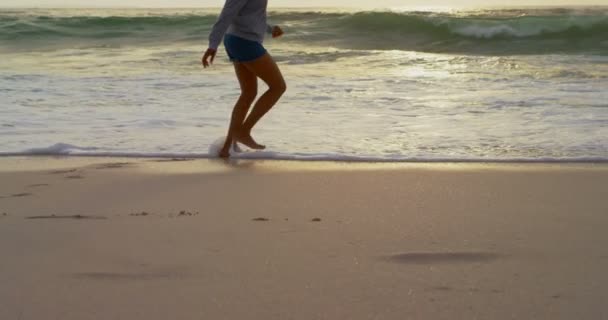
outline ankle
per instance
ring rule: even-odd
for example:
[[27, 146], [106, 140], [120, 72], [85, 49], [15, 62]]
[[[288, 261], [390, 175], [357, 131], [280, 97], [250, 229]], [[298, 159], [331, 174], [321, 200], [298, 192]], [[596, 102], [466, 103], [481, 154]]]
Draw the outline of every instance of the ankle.
[[250, 136], [251, 134], [251, 128], [243, 127], [237, 132], [238, 136]]

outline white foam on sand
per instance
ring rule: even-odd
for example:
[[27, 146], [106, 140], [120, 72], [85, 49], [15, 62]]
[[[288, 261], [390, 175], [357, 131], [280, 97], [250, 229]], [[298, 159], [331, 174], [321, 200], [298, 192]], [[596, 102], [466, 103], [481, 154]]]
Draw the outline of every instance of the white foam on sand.
[[[356, 162], [476, 162], [500, 163], [519, 162], [586, 163], [603, 163], [608, 162], [608, 157], [568, 157], [558, 158], [554, 157], [526, 158], [522, 157], [518, 158], [440, 157], [409, 157], [401, 155], [393, 156], [355, 155], [328, 153], [290, 153], [267, 150], [245, 150], [241, 152], [231, 151], [231, 158], [236, 159], [263, 160], [323, 161]], [[207, 153], [151, 152], [115, 152], [89, 146], [85, 147], [64, 143], [57, 143], [47, 147], [33, 148], [18, 152], [0, 152], [0, 156], [54, 156], [58, 155], [65, 156], [110, 157], [157, 158], [200, 158], [207, 159], [218, 158], [219, 152], [226, 138], [220, 137], [210, 144]]]
[[65, 143], [57, 143], [48, 147], [33, 148], [23, 151], [23, 154], [28, 155], [68, 155], [72, 153], [80, 151], [85, 152], [94, 152], [100, 149], [96, 147], [81, 147]]

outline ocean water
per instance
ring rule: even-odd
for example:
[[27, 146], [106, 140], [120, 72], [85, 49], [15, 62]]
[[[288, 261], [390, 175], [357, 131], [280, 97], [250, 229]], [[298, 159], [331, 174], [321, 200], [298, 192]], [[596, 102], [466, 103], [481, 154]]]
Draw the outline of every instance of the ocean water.
[[[279, 63], [289, 88], [284, 97], [253, 131], [254, 138], [268, 146], [267, 152], [247, 151], [235, 156], [243, 158], [374, 161], [608, 161], [608, 7], [541, 8], [435, 12], [410, 11], [278, 10], [269, 10], [269, 21], [284, 27], [285, 37], [266, 40], [265, 46]], [[41, 154], [214, 157], [226, 131], [232, 106], [239, 94], [238, 83], [225, 53], [222, 49], [211, 69], [203, 69], [199, 60], [218, 9], [91, 9], [15, 10], [1, 9], [0, 14], [0, 155]]]

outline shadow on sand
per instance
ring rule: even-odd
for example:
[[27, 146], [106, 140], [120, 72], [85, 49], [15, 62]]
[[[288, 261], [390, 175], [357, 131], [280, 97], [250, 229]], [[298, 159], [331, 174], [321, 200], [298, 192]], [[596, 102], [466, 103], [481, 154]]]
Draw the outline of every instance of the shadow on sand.
[[392, 262], [404, 264], [424, 264], [455, 263], [470, 263], [489, 262], [501, 258], [502, 256], [496, 253], [484, 252], [407, 252], [387, 256], [386, 259]]

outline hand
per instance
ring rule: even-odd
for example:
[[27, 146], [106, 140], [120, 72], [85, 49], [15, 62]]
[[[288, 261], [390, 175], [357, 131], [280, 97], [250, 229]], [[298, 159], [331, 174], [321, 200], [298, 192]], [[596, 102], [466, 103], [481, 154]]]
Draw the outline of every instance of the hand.
[[282, 29], [278, 26], [274, 26], [272, 29], [272, 37], [275, 38], [282, 36], [284, 33]]
[[[204, 54], [201, 60], [202, 63], [204, 67], [205, 68], [209, 67], [213, 62], [216, 54], [216, 50], [211, 48], [208, 48]], [[208, 60], [209, 58], [209, 62]]]

